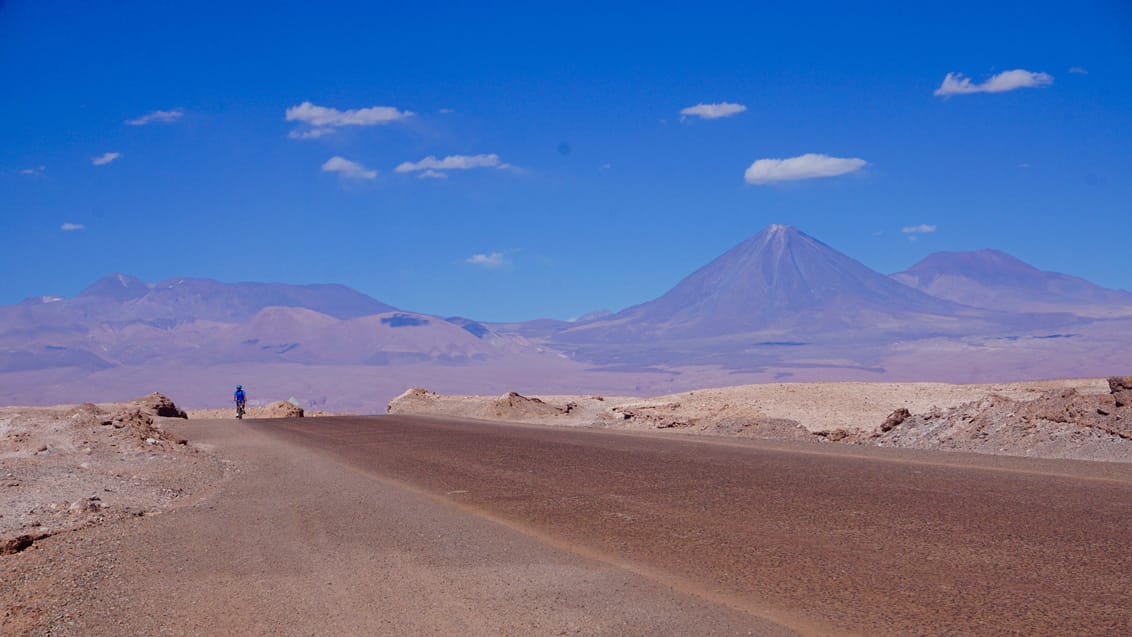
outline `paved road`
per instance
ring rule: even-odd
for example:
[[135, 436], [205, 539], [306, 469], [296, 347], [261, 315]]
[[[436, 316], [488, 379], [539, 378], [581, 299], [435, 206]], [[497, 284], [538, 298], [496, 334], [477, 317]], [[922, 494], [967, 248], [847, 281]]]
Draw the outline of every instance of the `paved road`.
[[[255, 421], [188, 421], [175, 427], [195, 445], [212, 446], [233, 465], [228, 479], [175, 511], [46, 540], [22, 555], [31, 578], [20, 584], [58, 599], [57, 635], [264, 635], [659, 636], [760, 635], [1132, 635], [1132, 464], [1075, 463], [563, 429], [387, 416]], [[35, 573], [54, 573], [67, 564], [67, 582]]]
[[401, 417], [293, 420], [252, 426], [340, 461], [368, 475], [393, 480], [531, 534], [545, 542], [589, 558], [612, 563], [692, 595], [788, 625], [804, 633], [849, 632], [871, 635], [1132, 635], [1132, 467], [938, 454], [706, 440]]

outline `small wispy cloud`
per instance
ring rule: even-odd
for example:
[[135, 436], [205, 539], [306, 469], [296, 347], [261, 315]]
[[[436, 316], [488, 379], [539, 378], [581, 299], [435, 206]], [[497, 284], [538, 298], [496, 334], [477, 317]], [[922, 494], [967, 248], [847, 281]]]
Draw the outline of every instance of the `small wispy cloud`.
[[1032, 165], [1028, 163], [1021, 163], [1017, 166], [1022, 169], [1027, 169], [1032, 168]]
[[480, 253], [474, 254], [464, 260], [468, 263], [489, 269], [493, 269], [501, 267], [506, 263], [504, 253], [498, 252]]
[[759, 185], [783, 181], [800, 180], [836, 176], [857, 171], [868, 164], [865, 160], [857, 158], [840, 158], [819, 154], [810, 153], [795, 157], [783, 159], [769, 158], [756, 160], [745, 172], [745, 183]]
[[428, 169], [418, 175], [419, 178], [424, 179], [448, 179], [448, 174], [434, 170]]
[[937, 226], [929, 224], [921, 224], [913, 226], [906, 226], [902, 228], [902, 233], [908, 236], [909, 241], [917, 241], [920, 235], [933, 233], [937, 230]]
[[288, 136], [294, 139], [312, 139], [327, 134], [328, 130], [313, 131], [345, 126], [367, 126], [384, 125], [414, 117], [414, 112], [400, 110], [394, 107], [384, 106], [375, 106], [367, 108], [342, 110], [315, 105], [307, 100], [298, 105], [287, 108], [285, 112], [285, 121], [298, 121], [314, 128], [307, 131], [294, 131]]
[[417, 162], [403, 162], [395, 168], [395, 172], [402, 173], [421, 171], [430, 171], [436, 173], [443, 171], [460, 170], [467, 170], [479, 168], [489, 168], [506, 169], [515, 167], [502, 161], [497, 154], [464, 155], [454, 155], [439, 159], [430, 155]]
[[85, 225], [76, 223], [66, 222], [60, 226], [61, 231], [68, 232], [85, 230]]
[[1045, 72], [1033, 72], [1021, 69], [1016, 69], [997, 74], [980, 84], [976, 84], [960, 73], [948, 73], [939, 87], [935, 90], [934, 95], [946, 97], [953, 95], [980, 93], [998, 93], [1010, 91], [1022, 88], [1037, 88], [1052, 85], [1054, 78]]
[[340, 156], [334, 156], [326, 161], [321, 167], [322, 172], [334, 172], [344, 179], [358, 179], [371, 180], [377, 178], [378, 171], [370, 169], [359, 163], [351, 161]]
[[172, 110], [156, 110], [136, 118], [128, 120], [125, 123], [132, 126], [142, 126], [153, 123], [170, 123], [179, 120], [185, 113], [180, 109], [174, 109]]
[[288, 137], [291, 139], [315, 139], [335, 132], [334, 129], [322, 127], [323, 128], [315, 128], [304, 130], [293, 130], [289, 132]]
[[1085, 75], [1089, 73], [1088, 69], [1078, 66], [1073, 66], [1068, 69], [1068, 72], [1072, 74], [1080, 74]]
[[455, 112], [454, 109], [450, 108], [442, 108], [438, 110], [439, 115], [440, 114], [451, 114]]
[[746, 111], [747, 106], [736, 103], [723, 102], [709, 104], [701, 103], [694, 106], [683, 108], [680, 112], [682, 119], [689, 117], [698, 117], [704, 119], [715, 119], [733, 116]]
[[902, 228], [902, 233], [907, 234], [919, 234], [934, 233], [937, 229], [937, 225], [925, 224], [921, 224], [913, 226], [906, 226]]
[[91, 159], [91, 163], [96, 166], [106, 165], [122, 157], [122, 154], [117, 152], [107, 152], [102, 155]]
[[19, 171], [19, 173], [24, 175], [39, 176], [43, 175], [46, 168], [45, 165], [41, 165], [31, 168], [26, 168]]

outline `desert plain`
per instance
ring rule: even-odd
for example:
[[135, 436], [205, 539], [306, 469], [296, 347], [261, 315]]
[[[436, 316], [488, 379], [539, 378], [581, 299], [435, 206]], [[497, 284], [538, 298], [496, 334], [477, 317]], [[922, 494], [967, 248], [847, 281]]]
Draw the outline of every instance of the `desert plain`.
[[5, 635], [255, 634], [679, 635], [1129, 634], [1132, 562], [1132, 470], [1132, 377], [1114, 377], [971, 385], [936, 383], [780, 383], [711, 388], [653, 397], [602, 395], [444, 395], [413, 387], [388, 403], [386, 415], [307, 414], [285, 401], [255, 405], [244, 422], [224, 410], [184, 410], [159, 393], [122, 403], [0, 408], [0, 627]]

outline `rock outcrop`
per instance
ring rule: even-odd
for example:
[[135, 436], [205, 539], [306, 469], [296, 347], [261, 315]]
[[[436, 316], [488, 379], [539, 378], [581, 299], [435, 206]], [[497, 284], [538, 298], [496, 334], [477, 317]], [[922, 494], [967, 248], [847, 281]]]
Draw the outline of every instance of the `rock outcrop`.
[[1115, 407], [1121, 407], [1132, 406], [1132, 376], [1125, 376], [1123, 377], [1111, 377], [1107, 379], [1111, 393], [1115, 401]]
[[144, 412], [149, 413], [155, 416], [175, 418], [187, 418], [185, 411], [176, 406], [171, 399], [160, 393], [155, 392], [132, 400], [129, 404]]
[[912, 414], [904, 409], [897, 410], [868, 437], [853, 442], [902, 447], [946, 449], [998, 453], [1010, 449], [1012, 454], [1040, 457], [1067, 457], [1125, 459], [1132, 453], [1132, 377], [1108, 378], [1110, 394], [1083, 393], [1071, 388], [1046, 391], [1032, 400], [1018, 400], [996, 395], [946, 410], [936, 410], [923, 414]]
[[261, 418], [291, 418], [304, 417], [304, 410], [299, 406], [287, 401], [276, 401], [264, 407], [254, 409], [255, 412], [254, 417]]
[[427, 413], [427, 408], [439, 399], [439, 394], [420, 387], [415, 387], [407, 390], [390, 401], [385, 409], [388, 414], [411, 414], [423, 412]]
[[486, 416], [507, 419], [519, 419], [534, 416], [555, 416], [562, 413], [566, 413], [566, 410], [549, 404], [538, 398], [527, 397], [512, 391], [493, 401], [487, 409]]

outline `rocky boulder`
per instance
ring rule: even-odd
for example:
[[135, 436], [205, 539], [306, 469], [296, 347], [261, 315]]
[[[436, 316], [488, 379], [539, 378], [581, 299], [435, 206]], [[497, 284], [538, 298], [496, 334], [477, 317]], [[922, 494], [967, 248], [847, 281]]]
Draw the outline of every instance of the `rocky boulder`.
[[291, 418], [304, 417], [304, 410], [299, 406], [288, 401], [276, 401], [264, 407], [256, 409], [255, 417], [262, 418]]
[[1110, 391], [1115, 401], [1117, 407], [1123, 407], [1132, 405], [1132, 376], [1125, 376], [1123, 377], [1111, 377], [1107, 379]]
[[87, 427], [95, 425], [109, 424], [110, 418], [108, 414], [100, 407], [92, 403], [83, 403], [70, 409], [65, 416], [69, 422], [78, 427]]
[[535, 416], [555, 416], [566, 411], [549, 404], [537, 398], [527, 397], [513, 391], [494, 400], [487, 409], [489, 417], [512, 419]]
[[141, 411], [157, 416], [175, 418], [187, 418], [186, 412], [175, 405], [172, 400], [160, 393], [155, 392], [148, 395], [140, 397], [130, 401], [129, 406], [133, 407]]
[[882, 433], [887, 432], [898, 426], [911, 416], [910, 412], [907, 408], [901, 407], [896, 410], [886, 418], [886, 419], [880, 426], [879, 431]]
[[386, 411], [390, 414], [405, 414], [420, 413], [426, 408], [431, 406], [437, 402], [441, 395], [423, 388], [415, 387], [407, 390], [390, 401], [387, 405]]

